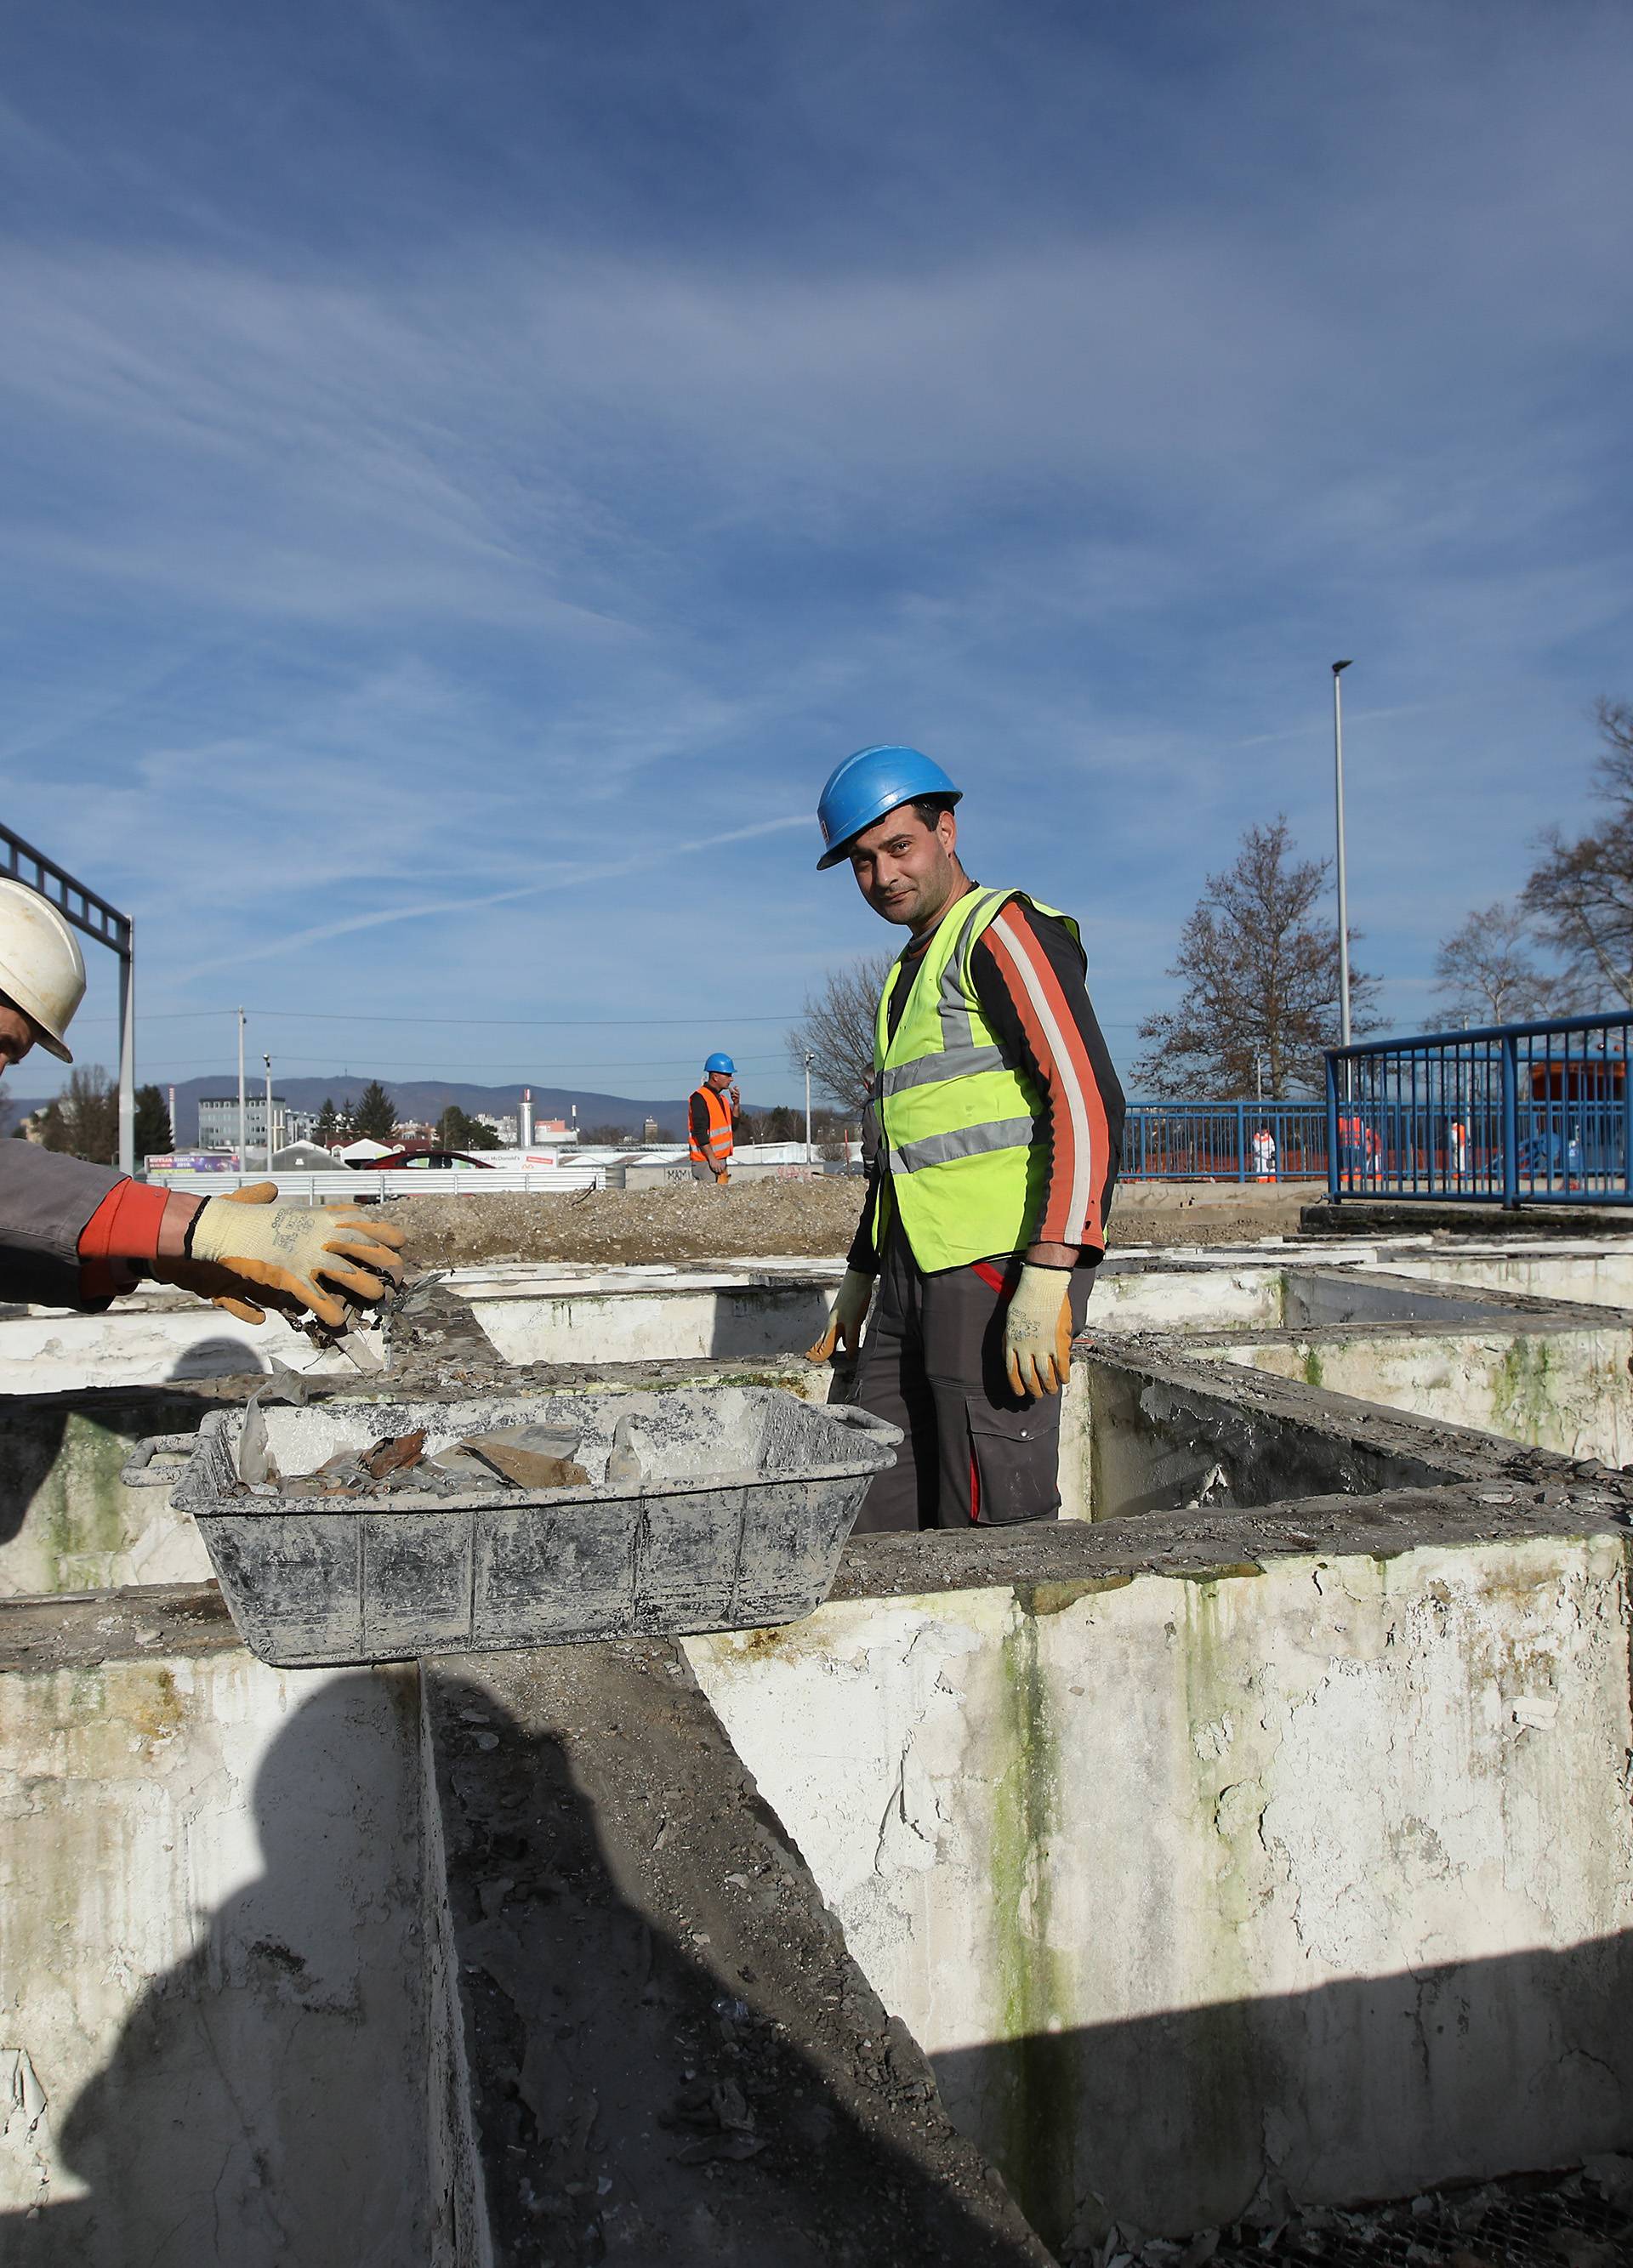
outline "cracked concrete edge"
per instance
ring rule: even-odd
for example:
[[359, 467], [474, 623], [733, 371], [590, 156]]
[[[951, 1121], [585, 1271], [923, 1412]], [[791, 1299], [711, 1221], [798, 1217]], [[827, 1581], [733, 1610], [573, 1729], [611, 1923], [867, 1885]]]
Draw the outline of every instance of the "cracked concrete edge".
[[[1077, 1344], [1083, 1356], [1105, 1369], [1246, 1413], [1254, 1412], [1297, 1426], [1333, 1441], [1420, 1461], [1440, 1469], [1448, 1479], [1537, 1476], [1541, 1484], [1567, 1483], [1578, 1469], [1571, 1459], [1473, 1428], [1427, 1418], [1230, 1361], [1208, 1359], [1207, 1345], [1313, 1341], [1320, 1335], [1310, 1332], [1279, 1334], [1249, 1328], [1242, 1336], [1221, 1330], [1203, 1340], [1164, 1333], [1105, 1334]], [[1607, 1484], [1629, 1485], [1607, 1474]]]

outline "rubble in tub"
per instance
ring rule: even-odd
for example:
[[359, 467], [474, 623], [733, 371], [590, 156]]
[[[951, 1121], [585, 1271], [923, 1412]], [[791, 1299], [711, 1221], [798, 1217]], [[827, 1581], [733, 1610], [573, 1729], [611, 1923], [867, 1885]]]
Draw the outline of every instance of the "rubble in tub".
[[[379, 1439], [367, 1447], [337, 1451], [310, 1473], [283, 1475], [272, 1453], [258, 1395], [248, 1404], [239, 1447], [238, 1476], [240, 1492], [291, 1498], [385, 1498], [405, 1492], [464, 1498], [475, 1491], [535, 1494], [590, 1487], [592, 1474], [574, 1457], [582, 1439], [579, 1429], [555, 1424], [526, 1423], [481, 1428], [428, 1454], [425, 1428]], [[616, 1427], [602, 1480], [614, 1488], [637, 1488], [647, 1478], [644, 1463], [630, 1440], [632, 1419], [625, 1416]]]

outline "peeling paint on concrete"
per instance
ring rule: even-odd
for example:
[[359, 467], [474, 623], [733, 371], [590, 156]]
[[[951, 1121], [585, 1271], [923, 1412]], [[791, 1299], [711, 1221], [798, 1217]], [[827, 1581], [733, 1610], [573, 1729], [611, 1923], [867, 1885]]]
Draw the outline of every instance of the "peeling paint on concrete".
[[[795, 1658], [693, 1640], [689, 1657], [757, 1780], [796, 1836], [874, 1985], [931, 2051], [949, 2105], [998, 2161], [1049, 2242], [1064, 2235], [1059, 2169], [1075, 2164], [1075, 2207], [1175, 2231], [1230, 2220], [1271, 2174], [1310, 2201], [1398, 2193], [1501, 2163], [1562, 2163], [1615, 2140], [1600, 2085], [1543, 2080], [1580, 2057], [1633, 2080], [1633, 2053], [1618, 2012], [1633, 1981], [1633, 1841], [1622, 1778], [1629, 1741], [1627, 1598], [1621, 1550], [1608, 1538], [1271, 1563], [1261, 1576], [1186, 1583], [1146, 1577], [1017, 1628], [1012, 1592], [828, 1607]], [[1013, 2119], [1047, 2072], [1071, 2131], [1048, 2132], [1043, 2159]], [[876, 1823], [904, 1807], [931, 1865], [893, 1866]], [[1398, 2010], [1430, 1977], [1442, 2012], [1408, 2057]], [[1511, 2085], [1515, 2043], [1534, 2080]]]

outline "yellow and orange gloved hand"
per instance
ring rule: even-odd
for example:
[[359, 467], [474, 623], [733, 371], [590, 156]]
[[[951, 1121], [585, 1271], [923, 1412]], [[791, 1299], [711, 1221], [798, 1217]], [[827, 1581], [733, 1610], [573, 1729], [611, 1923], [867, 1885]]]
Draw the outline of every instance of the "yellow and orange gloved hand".
[[1018, 1283], [1004, 1314], [1005, 1366], [1012, 1390], [1020, 1396], [1038, 1397], [1060, 1392], [1068, 1374], [1072, 1331], [1069, 1295], [1070, 1270], [1030, 1263], [1023, 1264]]
[[840, 1345], [853, 1356], [859, 1351], [861, 1331], [873, 1292], [875, 1278], [856, 1270], [847, 1270], [840, 1286], [826, 1331], [807, 1351], [807, 1359], [815, 1363], [830, 1359]]
[[286, 1314], [308, 1309], [332, 1328], [345, 1322], [347, 1304], [369, 1304], [381, 1299], [402, 1282], [403, 1231], [352, 1212], [277, 1204], [276, 1185], [268, 1182], [203, 1204], [193, 1225], [187, 1257], [159, 1260], [152, 1272], [220, 1305], [247, 1322], [261, 1322], [268, 1307]]

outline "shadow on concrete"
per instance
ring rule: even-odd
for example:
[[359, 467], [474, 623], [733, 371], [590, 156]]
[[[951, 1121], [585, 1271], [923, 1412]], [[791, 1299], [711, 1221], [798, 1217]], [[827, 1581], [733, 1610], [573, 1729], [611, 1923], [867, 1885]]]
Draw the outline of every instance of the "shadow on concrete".
[[757, 1797], [673, 1646], [630, 1644], [464, 1658], [428, 1666], [427, 1699], [447, 1847], [449, 1930], [465, 2007], [474, 2120], [496, 2260], [508, 2264], [663, 2261], [676, 2268], [1046, 2268], [1047, 2259], [986, 2164], [944, 2117], [917, 2045], [878, 2006], [787, 1836]]
[[715, 1293], [707, 1352], [710, 1359], [749, 1365], [800, 1354], [821, 1337], [827, 1326], [829, 1303], [823, 1289], [809, 1283], [768, 1281], [735, 1291], [724, 1285]]
[[1179, 2235], [1237, 2221], [1259, 2200], [1270, 2226], [1289, 2204], [1365, 2205], [1496, 2176], [1573, 2169], [1598, 2153], [1626, 2153], [1633, 2142], [1633, 1932], [1553, 1952], [1539, 1951], [1320, 1987], [944, 2052], [932, 2059], [950, 2115], [985, 2142], [1033, 2225], [1059, 2254], [1086, 2250], [1111, 2228]]
[[[411, 1671], [343, 1675], [321, 1683], [262, 1751], [253, 1780], [259, 1869], [248, 1819], [226, 1792], [235, 1760], [253, 1751], [254, 1730], [230, 1719], [246, 1681], [216, 1676], [204, 1690], [220, 1698], [224, 1716], [177, 1730], [193, 1750], [166, 1764], [177, 1846], [156, 1868], [107, 1884], [78, 1910], [109, 1915], [108, 1977], [137, 1945], [196, 1935], [194, 1950], [150, 1982], [130, 2010], [106, 2067], [70, 2102], [48, 2106], [62, 2163], [87, 2195], [0, 2220], [0, 2260], [8, 2268], [395, 2268], [425, 2257], [428, 2213], [423, 1981], [417, 1929], [420, 1900], [417, 1683]], [[246, 1881], [197, 1926], [186, 1910], [191, 1866], [230, 1879], [241, 1838]], [[48, 2096], [63, 2085], [36, 2045], [35, 2077]], [[33, 2154], [43, 2136], [21, 2137], [16, 2114], [7, 2139]], [[78, 1971], [98, 1991], [100, 1962]], [[168, 1916], [139, 1910], [169, 1896]], [[108, 1847], [142, 1850], [140, 1835]], [[27, 2039], [26, 2006], [12, 2018]]]
[[[137, 1442], [150, 1434], [196, 1431], [208, 1410], [220, 1406], [217, 1400], [159, 1386], [91, 1388], [55, 1394], [0, 1396], [0, 1547], [14, 1540], [38, 1503], [33, 1517], [50, 1517], [67, 1536], [90, 1531], [105, 1514], [118, 1528], [119, 1470]], [[84, 1435], [83, 1454], [75, 1455], [70, 1435]]]
[[262, 1378], [268, 1374], [270, 1363], [262, 1359], [262, 1352], [241, 1339], [222, 1335], [196, 1342], [181, 1351], [166, 1377], [174, 1381], [233, 1376]]

